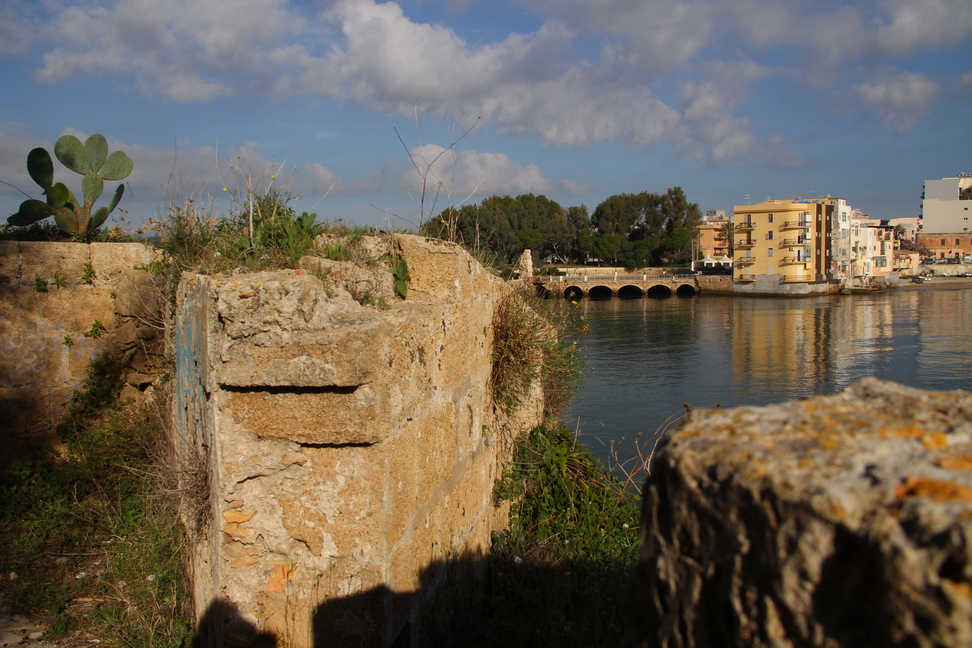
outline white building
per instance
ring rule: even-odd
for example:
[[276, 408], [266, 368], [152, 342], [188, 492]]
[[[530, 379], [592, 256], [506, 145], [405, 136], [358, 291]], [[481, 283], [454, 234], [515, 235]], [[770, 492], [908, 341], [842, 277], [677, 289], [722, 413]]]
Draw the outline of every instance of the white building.
[[922, 209], [922, 233], [957, 233], [970, 231], [970, 222], [972, 202], [972, 173], [959, 173], [956, 177], [925, 181]]

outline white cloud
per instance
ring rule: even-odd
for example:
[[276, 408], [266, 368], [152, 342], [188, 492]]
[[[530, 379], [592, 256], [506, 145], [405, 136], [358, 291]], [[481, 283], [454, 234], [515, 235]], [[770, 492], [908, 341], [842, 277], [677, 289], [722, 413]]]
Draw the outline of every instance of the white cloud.
[[941, 93], [941, 87], [939, 83], [927, 75], [908, 72], [884, 72], [876, 82], [858, 84], [850, 88], [849, 95], [858, 102], [861, 110], [866, 118], [875, 118], [886, 128], [891, 128], [901, 132], [909, 130], [928, 112]]
[[579, 196], [588, 194], [593, 190], [594, 186], [593, 184], [582, 183], [570, 180], [562, 180], [560, 184], [570, 195]]
[[535, 164], [521, 165], [502, 153], [478, 153], [470, 150], [454, 151], [437, 144], [427, 144], [411, 148], [410, 154], [417, 167], [405, 171], [401, 179], [411, 195], [418, 201], [424, 189], [427, 206], [437, 196], [442, 209], [448, 205], [458, 206], [474, 196], [486, 196], [496, 194], [548, 193], [553, 190], [553, 185]]
[[966, 0], [885, 0], [882, 4], [888, 15], [887, 20], [881, 22], [877, 28], [875, 36], [877, 43], [884, 51], [894, 54], [925, 51], [958, 44], [972, 34], [972, 5]]
[[542, 26], [528, 33], [512, 33], [494, 42], [472, 45], [447, 25], [412, 21], [399, 3], [370, 0], [335, 0], [322, 10], [288, 0], [100, 0], [74, 5], [43, 4], [51, 16], [37, 37], [22, 37], [40, 22], [27, 0], [12, 0], [0, 12], [0, 51], [22, 51], [28, 41], [45, 48], [37, 78], [51, 83], [74, 75], [107, 73], [132, 81], [140, 93], [181, 102], [212, 100], [227, 95], [320, 96], [348, 99], [381, 111], [450, 117], [467, 124], [480, 117], [505, 132], [540, 136], [548, 145], [577, 146], [616, 138], [641, 148], [672, 140], [684, 154], [716, 163], [760, 148], [742, 111], [750, 86], [772, 73], [800, 84], [810, 83], [834, 96], [856, 94], [863, 103], [875, 108], [885, 126], [906, 129], [929, 104], [900, 97], [910, 92], [901, 79], [892, 85], [867, 75], [886, 56], [898, 57], [960, 45], [972, 35], [972, 7], [967, 0], [864, 0], [860, 2], [780, 3], [774, 0], [644, 0], [523, 0], [519, 3], [540, 16]]

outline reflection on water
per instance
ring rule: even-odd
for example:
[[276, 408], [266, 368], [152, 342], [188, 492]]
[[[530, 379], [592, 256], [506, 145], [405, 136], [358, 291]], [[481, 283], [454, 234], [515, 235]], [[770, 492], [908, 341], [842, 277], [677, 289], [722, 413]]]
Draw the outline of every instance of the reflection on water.
[[582, 300], [578, 306], [590, 331], [576, 339], [586, 350], [589, 374], [584, 388], [564, 421], [571, 426], [579, 425], [585, 442], [602, 456], [610, 441], [651, 433], [687, 403], [694, 407], [730, 406], [778, 402], [806, 396], [836, 393], [858, 379], [871, 376], [929, 390], [972, 389], [972, 288], [901, 289], [878, 294], [791, 299], [713, 296], [682, 298], [594, 301]]

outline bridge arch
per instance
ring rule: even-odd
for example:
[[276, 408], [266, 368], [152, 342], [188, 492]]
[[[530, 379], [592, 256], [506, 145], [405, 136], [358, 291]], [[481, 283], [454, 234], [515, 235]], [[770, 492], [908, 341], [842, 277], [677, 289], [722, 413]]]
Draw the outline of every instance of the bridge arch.
[[677, 287], [676, 292], [677, 296], [693, 296], [698, 294], [698, 290], [696, 286], [689, 284], [682, 284]]
[[646, 290], [646, 296], [654, 298], [667, 297], [671, 296], [673, 294], [672, 290], [668, 285], [656, 284]]
[[617, 291], [617, 297], [621, 299], [643, 298], [644, 292], [639, 286], [629, 284], [620, 287]]
[[591, 299], [610, 299], [614, 294], [611, 288], [605, 285], [598, 285], [590, 288], [588, 292], [588, 297]]
[[564, 289], [563, 294], [564, 298], [572, 300], [578, 300], [582, 298], [584, 294], [583, 290], [577, 286], [571, 285]]

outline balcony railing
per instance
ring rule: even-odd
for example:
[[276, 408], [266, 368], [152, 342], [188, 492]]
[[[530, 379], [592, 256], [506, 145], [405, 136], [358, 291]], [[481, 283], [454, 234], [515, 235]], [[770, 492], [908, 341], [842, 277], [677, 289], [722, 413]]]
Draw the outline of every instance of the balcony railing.
[[750, 248], [754, 246], [754, 240], [744, 240], [743, 241], [737, 242], [735, 246], [737, 248]]
[[809, 259], [805, 257], [785, 256], [778, 262], [782, 265], [804, 264], [809, 263]]
[[812, 226], [810, 222], [805, 220], [800, 220], [796, 221], [785, 221], [782, 226], [782, 229], [808, 229]]
[[749, 231], [754, 229], [756, 227], [752, 221], [744, 221], [735, 225], [735, 231]]
[[753, 265], [756, 261], [756, 257], [749, 256], [751, 257], [743, 257], [738, 259], [734, 259], [735, 264], [740, 266], [745, 265]]
[[785, 239], [780, 239], [779, 243], [781, 247], [792, 247], [808, 245], [810, 244], [809, 242], [800, 238], [795, 239], [789, 238], [783, 238]]

